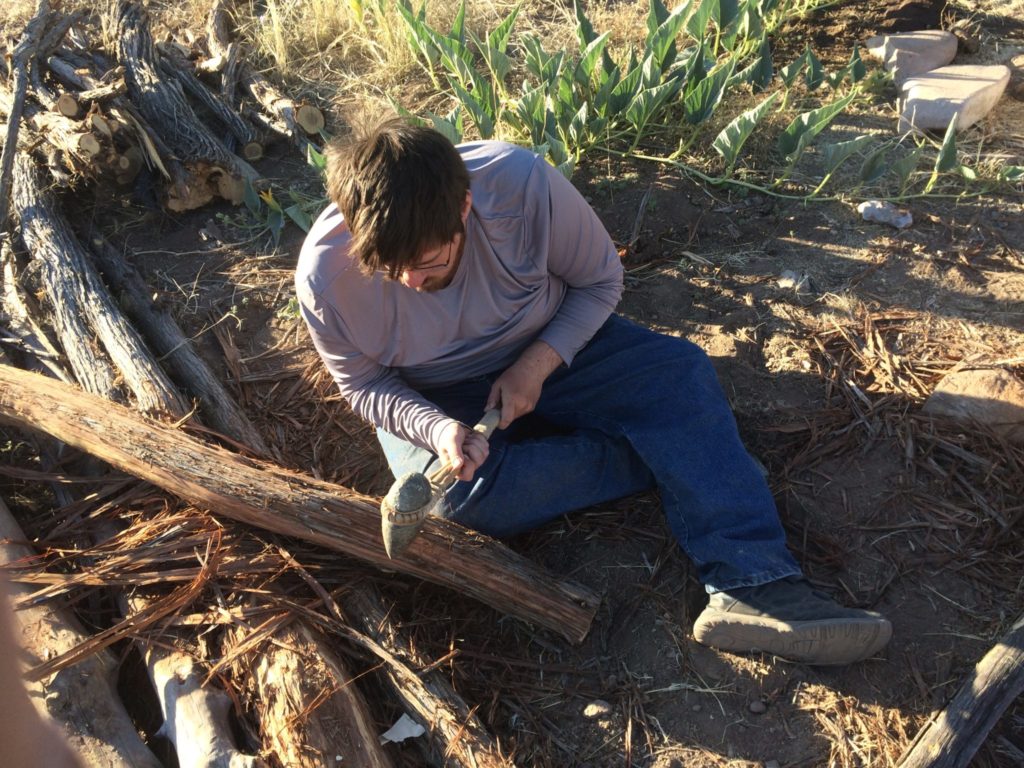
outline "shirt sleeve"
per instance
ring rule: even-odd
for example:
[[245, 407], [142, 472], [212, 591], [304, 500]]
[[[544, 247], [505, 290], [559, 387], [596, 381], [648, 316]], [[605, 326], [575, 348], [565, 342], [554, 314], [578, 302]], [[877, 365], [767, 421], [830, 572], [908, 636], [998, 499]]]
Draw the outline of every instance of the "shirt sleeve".
[[301, 314], [306, 324], [315, 347], [341, 392], [355, 413], [377, 427], [436, 454], [440, 431], [452, 420], [434, 404], [409, 387], [394, 369], [384, 366], [358, 350], [344, 335], [341, 317], [305, 285], [296, 285]]
[[528, 184], [526, 210], [526, 219], [529, 230], [527, 245], [541, 260], [545, 255], [547, 271], [565, 282], [566, 293], [558, 311], [538, 337], [552, 347], [568, 365], [608, 318], [618, 303], [623, 290], [623, 266], [611, 238], [593, 210], [580, 193], [562, 174], [539, 158]]

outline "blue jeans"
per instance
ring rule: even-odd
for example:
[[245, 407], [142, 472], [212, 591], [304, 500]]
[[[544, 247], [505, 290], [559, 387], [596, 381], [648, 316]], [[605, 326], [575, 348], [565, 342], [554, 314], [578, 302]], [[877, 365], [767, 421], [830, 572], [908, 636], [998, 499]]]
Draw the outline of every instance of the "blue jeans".
[[[656, 487], [672, 533], [697, 567], [698, 577], [710, 592], [760, 584], [801, 573], [787, 547], [774, 501], [760, 470], [742, 445], [732, 413], [706, 353], [688, 341], [656, 333], [613, 314], [568, 367], [562, 366], [546, 380], [534, 413], [491, 436], [489, 457], [470, 482], [457, 482], [447, 494], [446, 517], [494, 537], [507, 537], [535, 528], [564, 514]], [[453, 418], [472, 425], [481, 417], [490, 387], [499, 372], [422, 392]], [[434, 454], [378, 429], [378, 437], [394, 475], [426, 470], [437, 460]], [[543, 435], [532, 429], [538, 416], [548, 428]]]

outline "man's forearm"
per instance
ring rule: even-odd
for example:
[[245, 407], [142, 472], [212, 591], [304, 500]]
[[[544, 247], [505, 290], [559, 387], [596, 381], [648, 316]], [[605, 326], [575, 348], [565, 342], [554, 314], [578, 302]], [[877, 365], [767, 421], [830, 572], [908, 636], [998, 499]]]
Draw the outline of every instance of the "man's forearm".
[[559, 367], [564, 364], [564, 360], [554, 348], [545, 341], [537, 340], [528, 346], [520, 355], [515, 364], [524, 368], [544, 380]]

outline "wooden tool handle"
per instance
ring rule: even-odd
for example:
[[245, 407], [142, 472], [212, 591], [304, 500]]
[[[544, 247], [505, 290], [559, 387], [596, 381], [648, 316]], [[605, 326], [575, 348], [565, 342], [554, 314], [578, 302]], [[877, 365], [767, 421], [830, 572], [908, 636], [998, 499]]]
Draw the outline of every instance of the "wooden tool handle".
[[[489, 439], [499, 423], [501, 414], [500, 409], [490, 409], [483, 415], [478, 423], [473, 427], [473, 431]], [[429, 475], [428, 479], [432, 485], [442, 487], [446, 486], [455, 478], [455, 474], [450, 464], [445, 464], [439, 469]]]

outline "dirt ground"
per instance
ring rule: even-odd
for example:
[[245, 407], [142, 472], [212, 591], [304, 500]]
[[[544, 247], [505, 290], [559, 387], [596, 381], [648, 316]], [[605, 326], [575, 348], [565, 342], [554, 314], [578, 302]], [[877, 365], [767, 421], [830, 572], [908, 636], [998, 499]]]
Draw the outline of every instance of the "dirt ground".
[[[931, 713], [946, 703], [973, 665], [1024, 610], [1021, 531], [1024, 455], [987, 432], [934, 422], [919, 414], [924, 398], [941, 375], [960, 366], [1003, 367], [1024, 375], [1024, 197], [930, 198], [906, 202], [916, 223], [904, 232], [865, 221], [844, 202], [800, 202], [697, 185], [672, 168], [612, 161], [584, 165], [574, 179], [623, 249], [628, 277], [621, 313], [662, 332], [692, 339], [712, 356], [748, 447], [767, 470], [794, 551], [815, 584], [848, 604], [880, 610], [894, 622], [894, 641], [876, 658], [847, 668], [824, 669], [716, 652], [693, 643], [690, 627], [706, 598], [686, 559], [673, 543], [652, 493], [583, 512], [511, 542], [514, 548], [552, 571], [601, 592], [604, 600], [590, 636], [579, 647], [407, 578], [380, 577], [381, 587], [399, 604], [399, 618], [426, 656], [450, 656], [442, 668], [521, 766], [892, 766]], [[173, 304], [214, 365], [236, 360], [224, 373], [284, 464], [363, 490], [382, 493], [391, 481], [366, 425], [357, 423], [332, 391], [288, 299], [301, 233], [290, 228], [276, 253], [237, 245], [238, 211], [210, 209], [172, 218], [138, 207], [117, 211], [99, 199], [92, 216], [137, 251], [140, 265], [164, 301]], [[799, 52], [805, 40], [845, 61], [853, 42], [879, 31], [938, 26], [944, 20], [941, 3], [906, 1], [841, 3], [793, 31], [786, 43]], [[1021, 765], [1024, 758], [1024, 703], [1009, 709], [975, 760], [977, 767]], [[1024, 20], [983, 2], [976, 11], [986, 52], [996, 47], [1007, 62], [1024, 48]], [[1009, 93], [981, 132], [1014, 121], [1001, 135], [1009, 156], [1023, 163], [1022, 103]], [[285, 186], [308, 183], [308, 171], [288, 148], [280, 148], [260, 168]], [[784, 270], [808, 279], [804, 291], [779, 285]], [[890, 131], [896, 118], [881, 96], [875, 112]], [[402, 746], [404, 765], [419, 765], [415, 749]], [[324, 559], [320, 579], [330, 588], [329, 557]], [[397, 713], [380, 709], [382, 731]]]

